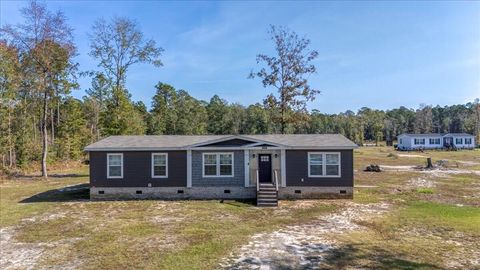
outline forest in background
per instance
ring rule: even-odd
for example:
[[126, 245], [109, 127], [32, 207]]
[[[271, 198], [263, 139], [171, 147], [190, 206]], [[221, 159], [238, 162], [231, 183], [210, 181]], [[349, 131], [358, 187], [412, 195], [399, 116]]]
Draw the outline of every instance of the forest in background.
[[[326, 114], [317, 109], [306, 110], [306, 103], [313, 100], [320, 91], [310, 87], [306, 78], [317, 71], [312, 62], [318, 55], [317, 51], [309, 49], [309, 40], [286, 28], [273, 26], [269, 32], [277, 52], [275, 56], [257, 55], [257, 63], [262, 64], [262, 68], [250, 74], [250, 78], [260, 78], [264, 88], [276, 90], [263, 100], [248, 106], [232, 103], [215, 94], [209, 101], [198, 100], [186, 91], [163, 82], [151, 87], [155, 90], [149, 110], [142, 101], [133, 101], [129, 91], [125, 86], [128, 68], [138, 63], [146, 63], [158, 67], [162, 67], [161, 56], [164, 50], [152, 40], [145, 39], [135, 22], [127, 18], [113, 18], [109, 21], [100, 19], [92, 24], [90, 44], [92, 60], [98, 62], [98, 71], [82, 71], [75, 59], [77, 52], [73, 37], [73, 31], [62, 12], [50, 12], [44, 4], [33, 1], [22, 11], [26, 22], [16, 26], [7, 25], [0, 30], [0, 166], [4, 172], [10, 172], [41, 163], [43, 176], [47, 175], [47, 164], [69, 160], [81, 160], [85, 158], [84, 146], [111, 135], [146, 135], [169, 134], [198, 135], [203, 134], [340, 133], [360, 145], [367, 141], [394, 140], [398, 134], [409, 132], [421, 133], [434, 132], [464, 132], [474, 134], [480, 139], [480, 103], [478, 99], [466, 104], [447, 106], [435, 106], [423, 104], [415, 109], [403, 107], [386, 110], [379, 110], [365, 107], [355, 112], [351, 111], [335, 114]], [[85, 90], [86, 95], [81, 99], [74, 98], [71, 93], [79, 88], [77, 80], [81, 75], [91, 78], [91, 86]]]

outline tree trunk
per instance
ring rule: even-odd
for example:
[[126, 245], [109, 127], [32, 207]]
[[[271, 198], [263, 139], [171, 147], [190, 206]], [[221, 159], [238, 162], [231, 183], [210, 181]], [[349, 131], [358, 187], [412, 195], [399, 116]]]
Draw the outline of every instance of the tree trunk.
[[51, 115], [51, 145], [54, 145], [55, 135], [54, 136], [55, 132], [55, 129], [54, 124], [55, 126], [54, 119], [54, 110], [52, 107], [50, 111]]
[[47, 161], [48, 143], [47, 120], [48, 122], [47, 114], [48, 110], [47, 105], [47, 98], [48, 96], [46, 88], [45, 90], [43, 100], [43, 105], [42, 126], [42, 147], [43, 145], [42, 154], [42, 160], [41, 164], [42, 170], [42, 175], [45, 179], [46, 178], [48, 177], [47, 170]]
[[8, 155], [9, 163], [9, 164], [10, 169], [13, 165], [13, 160], [12, 162], [13, 157], [12, 140], [11, 115], [11, 107], [9, 107], [8, 114], [8, 149], [9, 157]]

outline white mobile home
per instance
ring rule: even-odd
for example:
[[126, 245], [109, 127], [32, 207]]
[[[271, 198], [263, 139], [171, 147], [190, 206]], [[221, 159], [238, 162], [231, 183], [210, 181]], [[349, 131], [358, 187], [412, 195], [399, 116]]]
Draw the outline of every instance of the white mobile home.
[[475, 147], [475, 138], [473, 135], [464, 133], [448, 133], [446, 134], [433, 133], [429, 134], [402, 134], [398, 136], [398, 150], [433, 149], [450, 148], [450, 147], [462, 149], [471, 149]]

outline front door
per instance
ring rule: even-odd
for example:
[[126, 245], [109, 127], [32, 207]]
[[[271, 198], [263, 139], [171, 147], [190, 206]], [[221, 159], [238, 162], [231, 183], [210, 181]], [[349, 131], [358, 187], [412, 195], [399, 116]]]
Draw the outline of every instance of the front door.
[[271, 154], [260, 154], [258, 155], [258, 159], [259, 165], [258, 163], [259, 171], [259, 182], [263, 182], [262, 183], [266, 182], [271, 183], [272, 181], [272, 169]]

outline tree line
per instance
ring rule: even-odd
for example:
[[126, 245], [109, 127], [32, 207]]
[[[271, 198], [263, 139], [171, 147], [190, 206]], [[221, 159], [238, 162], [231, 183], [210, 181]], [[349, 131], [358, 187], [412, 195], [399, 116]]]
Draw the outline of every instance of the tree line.
[[[480, 136], [480, 105], [478, 99], [470, 103], [443, 107], [439, 106], [422, 105], [417, 109], [402, 107], [385, 111], [368, 108], [336, 114], [325, 114], [317, 110], [307, 111], [306, 104], [314, 99], [320, 91], [308, 83], [307, 77], [317, 71], [312, 62], [319, 54], [310, 48], [310, 39], [300, 37], [288, 28], [272, 26], [269, 33], [275, 48], [275, 55], [257, 54], [258, 70], [250, 73], [249, 78], [260, 78], [262, 86], [276, 90], [260, 102], [247, 106], [229, 102], [215, 94], [209, 101], [197, 100], [186, 91], [163, 82], [155, 84], [150, 109], [142, 102], [134, 102], [126, 85], [128, 69], [139, 63], [146, 63], [156, 67], [163, 66], [161, 59], [163, 50], [154, 40], [146, 39], [135, 21], [122, 17], [115, 17], [110, 20], [99, 19], [93, 23], [89, 36], [90, 42], [90, 55], [98, 66], [98, 70], [82, 71], [74, 60], [77, 52], [73, 37], [73, 31], [62, 12], [50, 12], [44, 4], [33, 1], [21, 11], [25, 21], [17, 26], [6, 25], [0, 31], [0, 153], [2, 169], [8, 171], [38, 163], [42, 164], [42, 175], [47, 177], [47, 164], [59, 161], [84, 159], [84, 146], [111, 135], [136, 135], [183, 134], [188, 135], [211, 134], [329, 133], [340, 133], [359, 144], [369, 141], [393, 140], [398, 135], [405, 132], [468, 132]], [[77, 81], [80, 76], [91, 78], [91, 86], [85, 90], [86, 95], [81, 99], [74, 98], [71, 92], [79, 88]]]

